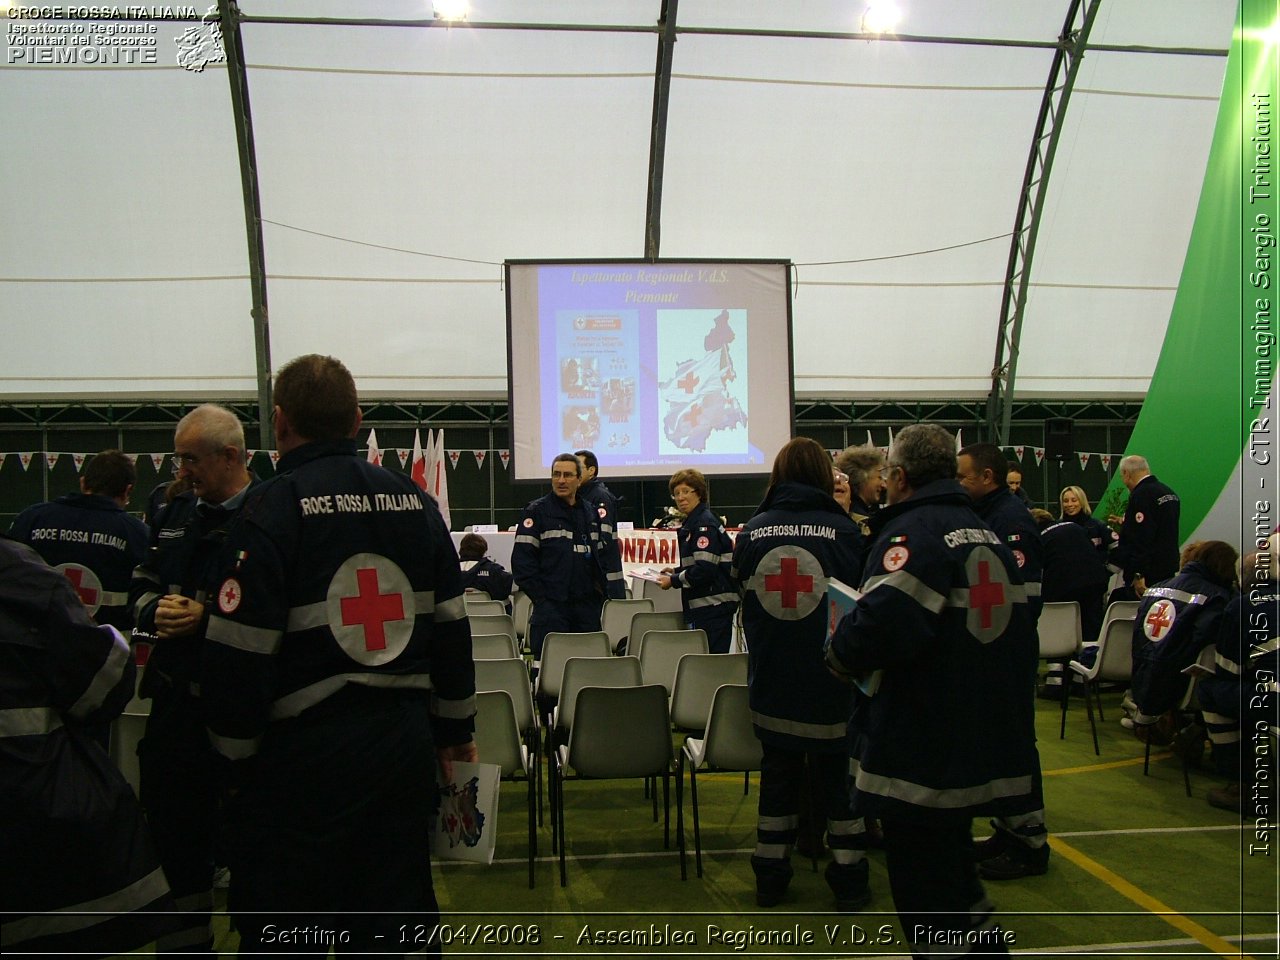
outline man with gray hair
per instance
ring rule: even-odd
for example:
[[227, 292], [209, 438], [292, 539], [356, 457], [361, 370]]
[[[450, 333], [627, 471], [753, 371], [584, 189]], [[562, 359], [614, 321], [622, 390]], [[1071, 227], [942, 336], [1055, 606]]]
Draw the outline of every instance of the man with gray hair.
[[220, 406], [205, 403], [184, 416], [176, 427], [173, 463], [178, 477], [189, 480], [191, 489], [175, 498], [158, 516], [146, 560], [134, 571], [129, 593], [137, 627], [157, 638], [139, 693], [153, 702], [144, 737], [139, 746], [140, 793], [157, 849], [178, 908], [183, 912], [183, 929], [157, 942], [158, 952], [212, 950], [211, 912], [217, 794], [213, 754], [207, 737], [200, 697], [200, 664], [218, 553], [230, 522], [241, 507], [253, 479], [247, 468], [243, 428], [233, 413]]
[[[1123, 457], [1119, 465], [1120, 478], [1130, 494], [1120, 531], [1119, 542], [1112, 554], [1112, 562], [1121, 565], [1128, 599], [1141, 597], [1148, 585], [1153, 585], [1174, 576], [1179, 570], [1179, 535], [1180, 501], [1178, 495], [1154, 476], [1146, 459], [1138, 454]], [[1113, 516], [1108, 519], [1114, 523], [1121, 518]]]
[[829, 668], [861, 689], [849, 726], [856, 815], [880, 817], [891, 889], [903, 929], [915, 956], [937, 951], [940, 944], [965, 946], [965, 952], [1005, 954], [1010, 937], [995, 923], [973, 859], [972, 817], [1013, 815], [1024, 809], [1038, 770], [1030, 680], [1039, 656], [1025, 588], [1016, 560], [998, 536], [978, 517], [958, 480], [954, 437], [938, 425], [916, 424], [898, 433], [888, 463], [887, 504], [870, 522], [874, 538], [864, 567], [861, 600], [834, 630], [825, 656]]

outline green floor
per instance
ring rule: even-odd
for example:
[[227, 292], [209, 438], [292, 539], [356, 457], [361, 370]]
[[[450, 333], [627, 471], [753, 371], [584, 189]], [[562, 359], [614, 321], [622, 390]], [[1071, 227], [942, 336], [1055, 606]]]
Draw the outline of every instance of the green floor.
[[[506, 783], [501, 796], [497, 858], [491, 867], [449, 863], [434, 868], [449, 952], [486, 954], [597, 952], [628, 956], [672, 953], [839, 956], [902, 955], [904, 951], [880, 852], [870, 853], [873, 901], [865, 913], [839, 916], [820, 874], [799, 860], [787, 903], [770, 911], [756, 909], [749, 855], [754, 843], [756, 788], [744, 798], [741, 774], [699, 777], [705, 876], [696, 878], [690, 849], [689, 880], [681, 881], [675, 843], [668, 852], [639, 782], [573, 782], [567, 789], [568, 885], [561, 889], [550, 847], [550, 818], [540, 830], [535, 890], [527, 889], [525, 787]], [[1082, 700], [1073, 703], [1065, 740], [1059, 740], [1057, 705], [1040, 700], [1038, 719], [1048, 818], [1054, 852], [1047, 875], [986, 886], [1015, 953], [1217, 954], [1277, 957], [1277, 855], [1274, 828], [1252, 855], [1253, 823], [1207, 805], [1204, 793], [1220, 782], [1204, 769], [1192, 770], [1192, 798], [1184, 793], [1180, 764], [1166, 753], [1155, 753], [1149, 778], [1142, 773], [1142, 745], [1118, 725], [1118, 694], [1104, 695], [1108, 720], [1100, 726], [1101, 756], [1095, 756]], [[233, 951], [237, 939], [220, 916], [219, 950]]]

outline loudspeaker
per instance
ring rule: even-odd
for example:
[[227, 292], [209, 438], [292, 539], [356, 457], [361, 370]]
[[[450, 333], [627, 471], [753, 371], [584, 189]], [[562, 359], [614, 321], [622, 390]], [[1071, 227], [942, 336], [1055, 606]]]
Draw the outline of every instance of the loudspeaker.
[[1045, 421], [1045, 446], [1046, 456], [1063, 462], [1074, 455], [1073, 421], [1069, 419], [1050, 419]]

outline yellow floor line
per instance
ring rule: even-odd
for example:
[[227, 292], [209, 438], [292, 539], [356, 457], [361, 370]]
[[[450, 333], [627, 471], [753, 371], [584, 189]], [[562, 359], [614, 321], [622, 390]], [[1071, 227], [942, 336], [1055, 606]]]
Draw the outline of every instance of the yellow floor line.
[[1102, 881], [1119, 893], [1139, 906], [1151, 912], [1170, 925], [1195, 939], [1220, 956], [1252, 960], [1237, 947], [1194, 921], [1176, 912], [1109, 869], [1093, 860], [1059, 838], [1054, 836], [1051, 848], [1074, 864]]
[[[1060, 775], [1109, 770], [1131, 766], [1140, 765], [1145, 761], [1143, 757], [1130, 758], [1132, 759], [1082, 766], [1042, 771], [1042, 776]], [[1149, 759], [1153, 762], [1171, 757], [1172, 753], [1153, 753]]]

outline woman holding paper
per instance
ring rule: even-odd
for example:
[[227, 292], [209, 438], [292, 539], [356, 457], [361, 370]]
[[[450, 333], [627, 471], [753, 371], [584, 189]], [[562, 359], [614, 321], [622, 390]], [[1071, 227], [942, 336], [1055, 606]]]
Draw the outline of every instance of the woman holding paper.
[[684, 518], [677, 535], [680, 560], [680, 571], [665, 569], [657, 581], [663, 589], [680, 588], [685, 620], [690, 628], [703, 629], [707, 634], [709, 649], [711, 653], [728, 653], [731, 647], [733, 619], [739, 602], [730, 580], [733, 544], [722, 523], [711, 511], [707, 503], [708, 487], [704, 475], [696, 469], [682, 469], [670, 477], [669, 488], [673, 499]]

